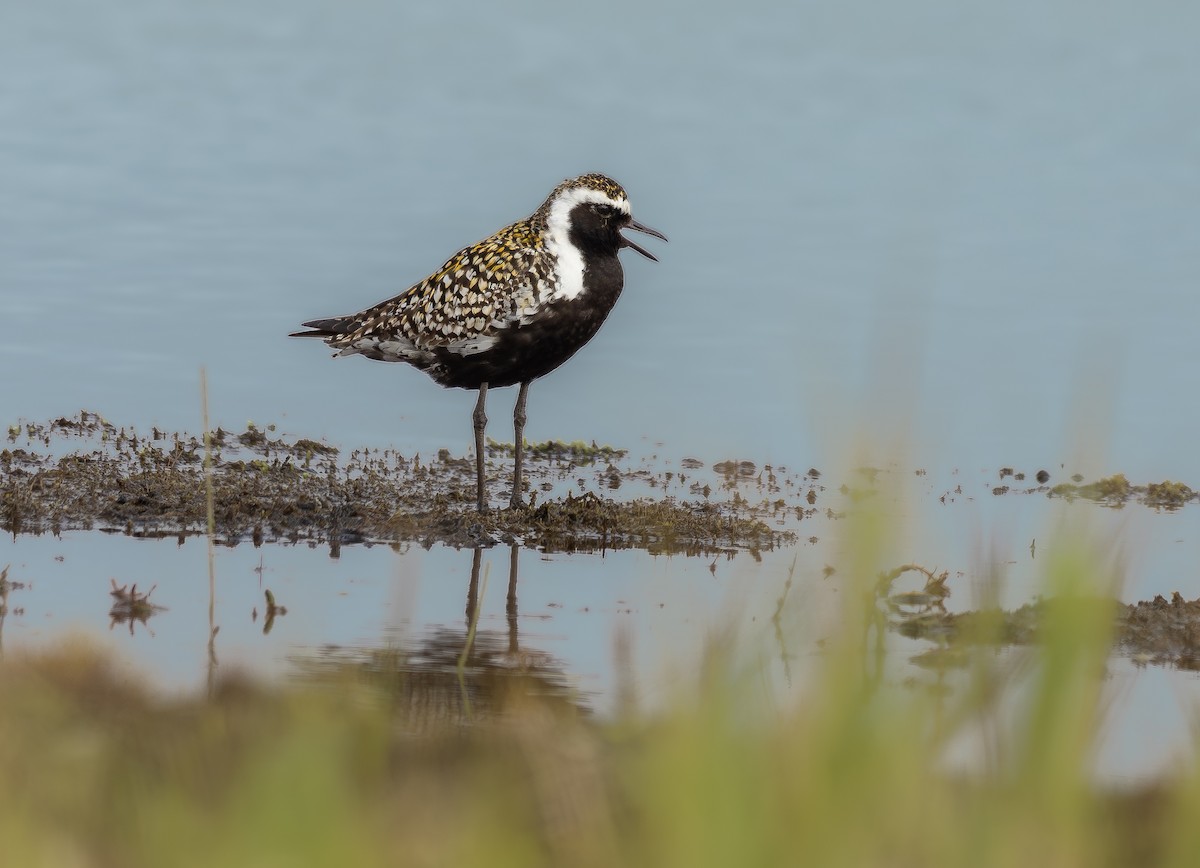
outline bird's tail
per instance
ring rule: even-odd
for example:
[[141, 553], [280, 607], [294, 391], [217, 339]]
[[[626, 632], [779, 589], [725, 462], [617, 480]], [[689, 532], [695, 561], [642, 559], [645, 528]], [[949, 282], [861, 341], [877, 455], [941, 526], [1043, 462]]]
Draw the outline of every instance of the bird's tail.
[[336, 317], [332, 318], [309, 321], [302, 324], [306, 331], [300, 331], [288, 334], [291, 337], [309, 337], [326, 339], [335, 338], [352, 332], [357, 322], [356, 317]]

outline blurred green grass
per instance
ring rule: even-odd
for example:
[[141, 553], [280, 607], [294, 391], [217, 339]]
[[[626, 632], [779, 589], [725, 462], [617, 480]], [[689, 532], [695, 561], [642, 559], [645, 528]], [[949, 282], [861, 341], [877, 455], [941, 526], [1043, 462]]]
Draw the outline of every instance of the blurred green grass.
[[[881, 675], [887, 657], [873, 587], [895, 531], [882, 515], [863, 512], [846, 524], [838, 619], [787, 697], [772, 696], [754, 636], [716, 636], [694, 666], [695, 678], [646, 713], [630, 708], [601, 722], [517, 677], [491, 687], [487, 706], [465, 720], [458, 706], [443, 713], [429, 704], [453, 701], [453, 686], [404, 682], [355, 665], [315, 667], [285, 686], [267, 687], [226, 676], [208, 697], [165, 699], [84, 642], [25, 658], [8, 654], [0, 670], [0, 864], [27, 866], [460, 866], [619, 865], [1019, 866], [1193, 865], [1200, 850], [1200, 774], [1194, 763], [1180, 765], [1174, 776], [1120, 791], [1096, 782], [1091, 764], [1104, 711], [1102, 692], [1112, 627], [1111, 608], [1097, 603], [1115, 581], [1104, 547], [1073, 531], [1046, 557], [1042, 593], [1053, 600], [1041, 642], [1015, 667], [1002, 665], [989, 643], [968, 643], [966, 673], [950, 693], [902, 686]], [[992, 732], [988, 748], [967, 764], [948, 761], [964, 736]]]

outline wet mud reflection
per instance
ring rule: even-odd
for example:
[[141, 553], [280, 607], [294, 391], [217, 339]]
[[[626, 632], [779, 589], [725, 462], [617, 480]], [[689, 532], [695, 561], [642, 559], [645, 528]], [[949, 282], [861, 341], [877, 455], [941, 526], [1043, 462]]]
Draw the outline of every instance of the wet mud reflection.
[[[949, 571], [936, 572], [916, 564], [906, 564], [880, 574], [876, 584], [877, 618], [890, 630], [904, 637], [929, 643], [927, 649], [911, 657], [909, 661], [921, 668], [939, 670], [966, 667], [971, 662], [967, 650], [975, 646], [1014, 647], [1037, 645], [1047, 624], [1064, 606], [1093, 607], [1105, 618], [1111, 618], [1113, 653], [1129, 657], [1137, 665], [1156, 664], [1189, 671], [1200, 671], [1200, 598], [1190, 601], [1177, 591], [1169, 601], [1160, 594], [1151, 600], [1125, 604], [1114, 598], [1098, 596], [1066, 600], [1052, 597], [1040, 599], [1011, 610], [984, 608], [962, 611], [948, 611], [946, 604], [952, 593]], [[905, 573], [924, 576], [923, 586], [918, 590], [899, 591], [893, 585]]]
[[[24, 583], [9, 580], [9, 565], [0, 569], [0, 653], [3, 653], [3, 640], [5, 623], [10, 611], [9, 597], [11, 592], [25, 589]], [[24, 613], [24, 608], [14, 606], [13, 615], [20, 615]]]

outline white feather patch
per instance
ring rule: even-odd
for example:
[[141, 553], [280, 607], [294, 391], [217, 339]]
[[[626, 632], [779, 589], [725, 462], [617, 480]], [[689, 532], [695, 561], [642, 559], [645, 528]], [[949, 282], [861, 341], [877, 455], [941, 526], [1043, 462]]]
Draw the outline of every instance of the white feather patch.
[[401, 339], [381, 340], [364, 339], [355, 344], [355, 347], [364, 350], [372, 349], [387, 356], [400, 360], [411, 361], [427, 361], [432, 360], [434, 354], [419, 348], [410, 341]]
[[480, 335], [469, 338], [448, 343], [445, 348], [450, 352], [464, 356], [468, 356], [485, 352], [495, 345], [497, 337], [488, 335]]

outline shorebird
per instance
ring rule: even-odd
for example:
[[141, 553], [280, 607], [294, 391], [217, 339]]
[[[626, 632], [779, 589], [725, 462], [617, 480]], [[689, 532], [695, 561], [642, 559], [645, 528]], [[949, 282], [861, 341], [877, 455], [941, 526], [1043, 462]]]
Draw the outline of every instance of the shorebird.
[[485, 403], [488, 387], [520, 386], [514, 410], [514, 468], [510, 507], [522, 508], [523, 433], [530, 382], [558, 368], [595, 335], [623, 291], [624, 275], [618, 252], [625, 246], [654, 261], [658, 258], [620, 233], [629, 228], [667, 241], [662, 233], [633, 219], [626, 191], [609, 177], [594, 173], [562, 181], [533, 214], [458, 252], [433, 273], [397, 296], [351, 315], [309, 321], [290, 336], [321, 338], [341, 356], [359, 354], [375, 360], [408, 363], [429, 374], [441, 386], [479, 390], [473, 418], [477, 480], [477, 509], [488, 511], [484, 466]]

